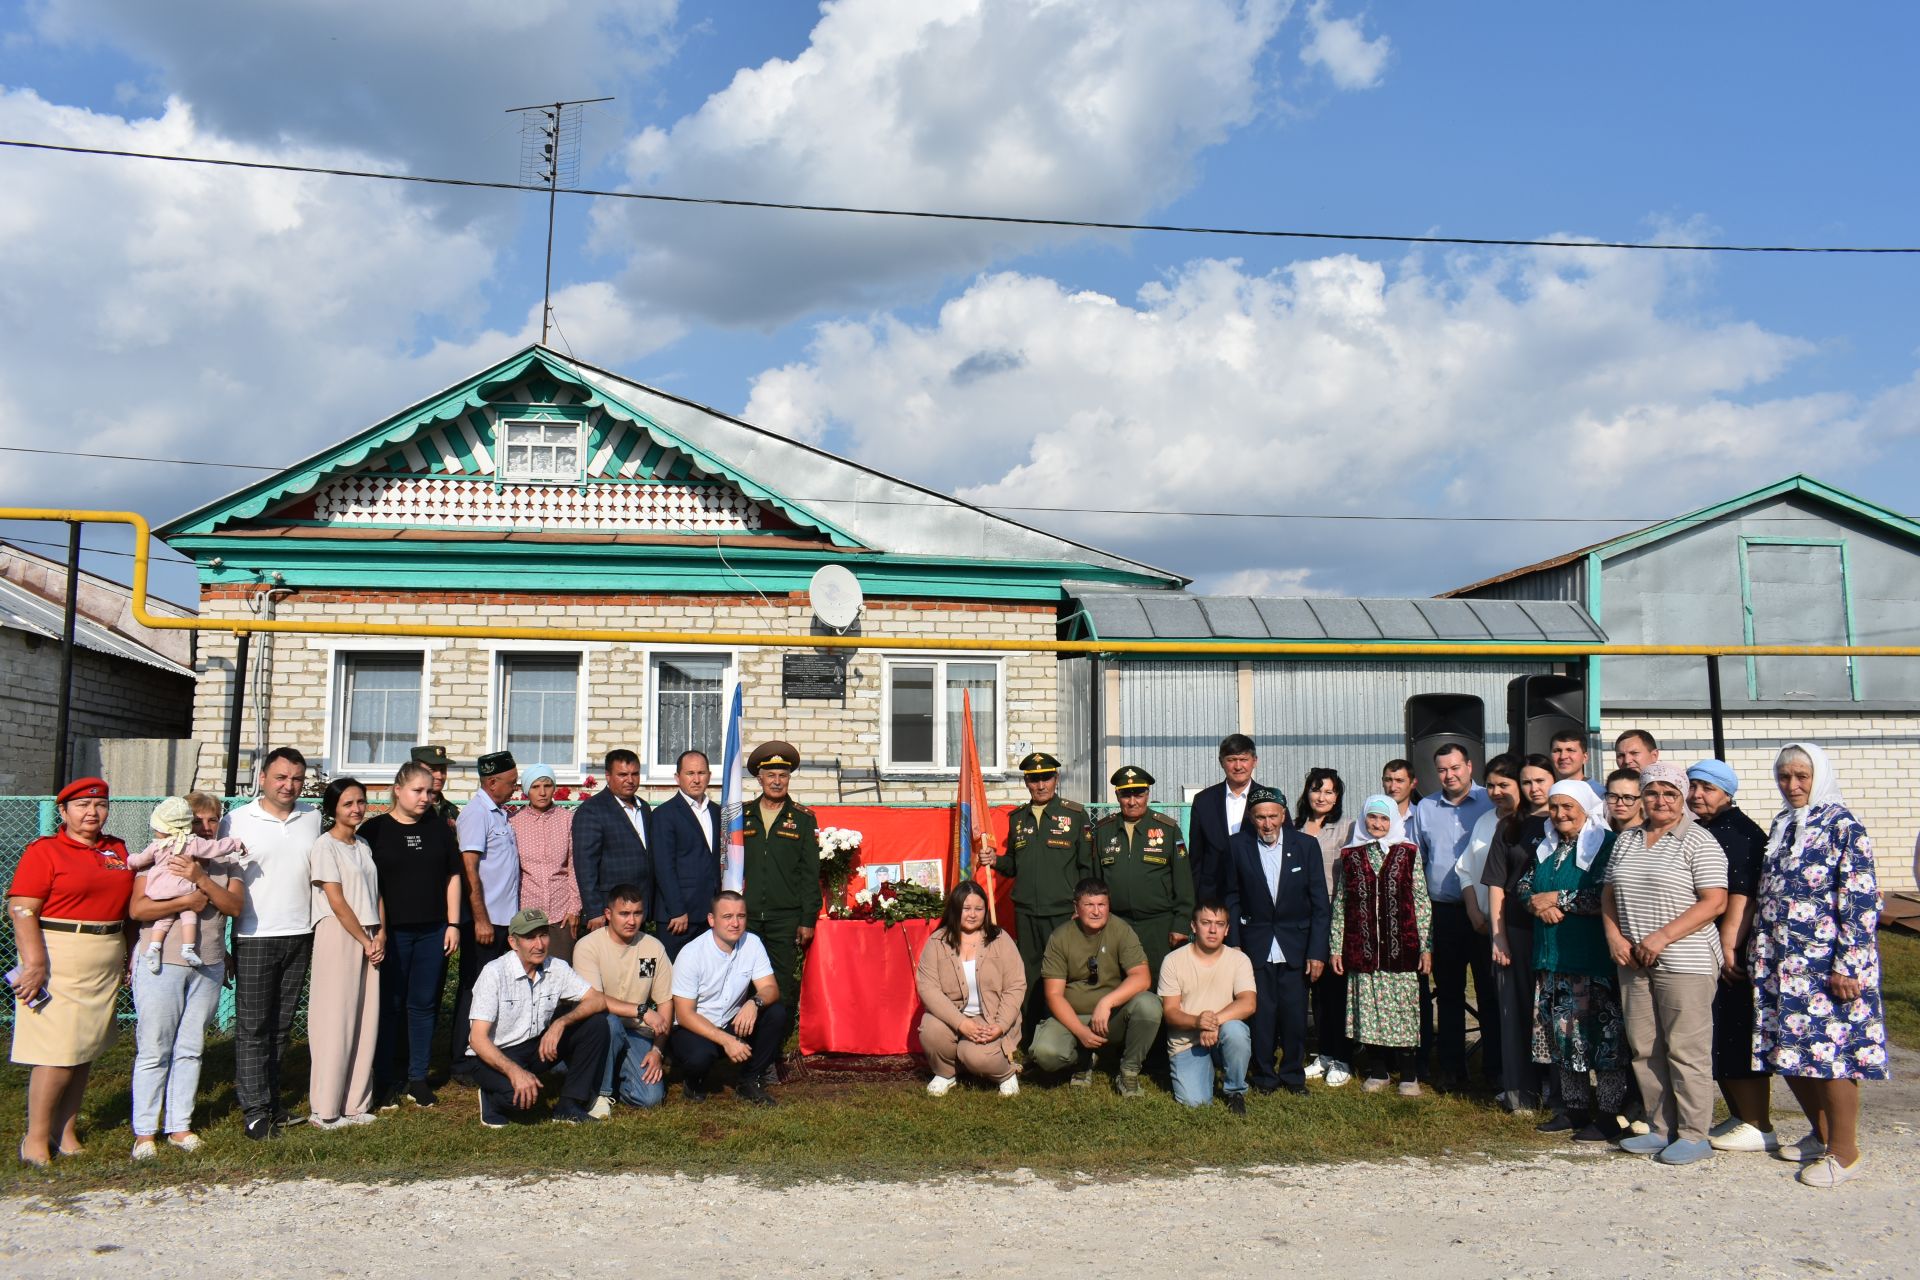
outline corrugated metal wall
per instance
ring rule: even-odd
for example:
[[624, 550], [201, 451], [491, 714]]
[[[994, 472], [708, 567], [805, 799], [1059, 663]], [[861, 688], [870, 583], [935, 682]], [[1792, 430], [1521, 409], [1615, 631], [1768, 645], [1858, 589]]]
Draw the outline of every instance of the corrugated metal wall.
[[1284, 787], [1291, 801], [1309, 767], [1334, 767], [1360, 800], [1377, 788], [1381, 764], [1404, 753], [1404, 706], [1409, 697], [1430, 692], [1477, 695], [1484, 703], [1490, 755], [1506, 748], [1507, 684], [1518, 675], [1554, 673], [1553, 664], [1449, 662], [1362, 663], [1340, 662], [1259, 663], [1254, 669], [1255, 720], [1261, 751], [1261, 777]]
[[[1123, 762], [1138, 765], [1156, 777], [1155, 799], [1175, 804], [1184, 800], [1184, 788], [1208, 785], [1219, 778], [1218, 745], [1222, 737], [1238, 728], [1237, 665], [1234, 661], [1191, 662], [1149, 661], [1120, 663], [1120, 752]], [[1110, 799], [1104, 770], [1096, 764], [1101, 799]]]
[[1090, 731], [1092, 658], [1082, 656], [1060, 659], [1057, 670], [1058, 698], [1058, 741], [1053, 746], [1041, 745], [1037, 749], [1048, 750], [1063, 762], [1066, 786], [1065, 794], [1071, 797], [1083, 797], [1089, 794], [1091, 752]]
[[[1407, 698], [1422, 693], [1461, 693], [1480, 697], [1485, 705], [1490, 754], [1506, 748], [1506, 686], [1515, 676], [1555, 674], [1555, 664], [1504, 662], [1336, 662], [1290, 661], [1252, 663], [1254, 735], [1261, 751], [1260, 779], [1283, 787], [1291, 801], [1308, 767], [1334, 767], [1361, 797], [1375, 789], [1381, 764], [1404, 753], [1404, 708]], [[1124, 762], [1141, 765], [1156, 777], [1155, 803], [1179, 804], [1188, 790], [1218, 781], [1218, 741], [1239, 726], [1237, 660], [1206, 661], [1113, 662], [1121, 685], [1119, 755]], [[1081, 779], [1093, 779], [1097, 799], [1110, 800], [1105, 759], [1090, 762], [1086, 745], [1090, 686], [1085, 659], [1061, 663], [1060, 756], [1069, 769], [1067, 795], [1084, 796]]]
[[1587, 583], [1586, 559], [1582, 557], [1567, 564], [1519, 576], [1472, 592], [1470, 598], [1530, 601], [1535, 600], [1567, 601], [1586, 607]]

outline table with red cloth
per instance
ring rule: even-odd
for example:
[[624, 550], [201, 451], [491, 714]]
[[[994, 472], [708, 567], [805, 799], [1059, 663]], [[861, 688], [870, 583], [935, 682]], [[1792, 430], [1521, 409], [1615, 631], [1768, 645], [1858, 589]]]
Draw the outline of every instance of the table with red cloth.
[[[835, 920], [821, 917], [807, 955], [801, 987], [799, 1048], [803, 1055], [826, 1053], [897, 1055], [919, 1051], [917, 1029], [922, 1010], [914, 980], [920, 952], [937, 921], [913, 919], [890, 926], [868, 921]], [[892, 864], [924, 859], [944, 859], [952, 845], [953, 807], [901, 808], [825, 805], [813, 806], [820, 825], [861, 831], [864, 840], [854, 866], [868, 862]], [[1009, 878], [994, 878], [997, 920], [1010, 928], [1012, 917]], [[1012, 805], [994, 808], [990, 826], [998, 848]]]

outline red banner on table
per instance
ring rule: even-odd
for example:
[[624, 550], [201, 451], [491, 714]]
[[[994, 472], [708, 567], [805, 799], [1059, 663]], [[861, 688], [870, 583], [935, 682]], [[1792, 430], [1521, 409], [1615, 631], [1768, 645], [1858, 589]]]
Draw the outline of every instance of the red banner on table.
[[[917, 808], [891, 808], [849, 805], [815, 805], [814, 810], [821, 827], [839, 827], [861, 832], [863, 839], [854, 864], [857, 868], [872, 865], [898, 866], [911, 861], [939, 860], [943, 866], [951, 850], [953, 810], [948, 806]], [[1012, 878], [996, 875], [993, 890], [996, 918], [1002, 927], [1010, 927], [1013, 920], [1011, 901]], [[1003, 843], [1008, 816], [1016, 806], [1004, 805], [991, 808], [989, 822], [996, 849]], [[943, 879], [942, 891], [952, 890], [953, 880]]]

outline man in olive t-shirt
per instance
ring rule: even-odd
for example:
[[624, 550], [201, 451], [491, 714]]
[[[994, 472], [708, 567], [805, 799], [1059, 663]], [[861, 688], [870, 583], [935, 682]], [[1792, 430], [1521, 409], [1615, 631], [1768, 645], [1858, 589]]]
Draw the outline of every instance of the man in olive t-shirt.
[[1031, 1052], [1035, 1067], [1050, 1073], [1073, 1068], [1072, 1085], [1091, 1086], [1095, 1056], [1110, 1057], [1113, 1044], [1120, 1044], [1116, 1089], [1124, 1097], [1141, 1095], [1140, 1069], [1159, 1032], [1163, 1005], [1149, 990], [1147, 956], [1134, 929], [1125, 921], [1111, 915], [1108, 885], [1090, 877], [1076, 886], [1073, 919], [1052, 933], [1040, 967], [1049, 1017], [1035, 1032]]

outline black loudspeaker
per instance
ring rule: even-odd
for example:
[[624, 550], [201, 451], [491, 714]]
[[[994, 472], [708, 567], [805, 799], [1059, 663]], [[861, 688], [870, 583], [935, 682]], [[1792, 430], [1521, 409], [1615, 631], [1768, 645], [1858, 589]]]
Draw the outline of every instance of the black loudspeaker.
[[1583, 683], [1575, 678], [1557, 675], [1528, 675], [1515, 678], [1509, 683], [1507, 719], [1511, 752], [1549, 754], [1553, 735], [1569, 729], [1586, 736], [1586, 697]]
[[1475, 779], [1479, 779], [1486, 757], [1485, 710], [1483, 701], [1477, 696], [1458, 694], [1423, 694], [1410, 697], [1405, 704], [1405, 725], [1408, 759], [1413, 766], [1416, 784], [1422, 796], [1440, 792], [1434, 753], [1443, 746], [1455, 743], [1465, 749], [1474, 766]]

